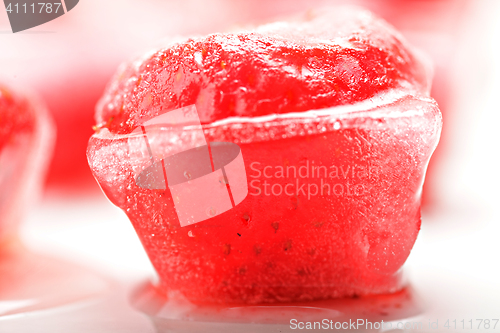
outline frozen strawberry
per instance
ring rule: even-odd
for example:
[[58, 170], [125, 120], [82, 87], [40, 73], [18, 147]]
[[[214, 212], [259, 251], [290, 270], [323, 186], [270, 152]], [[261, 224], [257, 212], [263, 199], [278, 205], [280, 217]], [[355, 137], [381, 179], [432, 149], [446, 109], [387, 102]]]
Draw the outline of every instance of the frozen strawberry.
[[410, 252], [420, 227], [420, 197], [426, 166], [438, 140], [441, 127], [441, 116], [436, 104], [428, 95], [430, 78], [422, 61], [392, 28], [368, 12], [353, 9], [335, 8], [320, 14], [309, 12], [305, 18], [262, 26], [252, 31], [228, 34], [216, 34], [167, 46], [121, 67], [98, 106], [96, 134], [90, 139], [87, 154], [92, 172], [108, 198], [128, 215], [160, 277], [162, 290], [166, 293], [176, 290], [194, 302], [244, 302], [251, 303], [305, 300], [392, 292], [401, 289], [400, 269]]
[[4, 241], [13, 235], [16, 226], [30, 201], [39, 188], [42, 176], [51, 153], [51, 149], [53, 138], [52, 124], [43, 105], [39, 100], [32, 96], [27, 96], [0, 84], [0, 242]]

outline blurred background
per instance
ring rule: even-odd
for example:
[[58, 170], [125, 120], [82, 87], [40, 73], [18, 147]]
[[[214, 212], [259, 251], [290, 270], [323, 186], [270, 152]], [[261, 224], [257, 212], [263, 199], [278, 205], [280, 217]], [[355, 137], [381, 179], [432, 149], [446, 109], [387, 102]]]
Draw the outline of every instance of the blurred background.
[[[81, 0], [74, 9], [58, 19], [23, 32], [12, 34], [6, 12], [0, 8], [0, 80], [36, 91], [47, 104], [57, 127], [57, 139], [42, 198], [35, 207], [30, 207], [22, 228], [22, 240], [32, 251], [67, 259], [93, 269], [123, 288], [117, 302], [123, 306], [105, 316], [95, 309], [85, 314], [72, 314], [98, 332], [144, 332], [153, 330], [150, 323], [127, 307], [127, 291], [139, 281], [155, 276], [126, 216], [107, 201], [90, 174], [85, 154], [88, 139], [92, 133], [94, 107], [111, 76], [121, 62], [143, 53], [164, 39], [220, 32], [257, 24], [327, 5], [355, 4], [369, 9], [392, 24], [415, 46], [426, 52], [433, 61], [435, 73], [432, 94], [440, 106], [444, 120], [441, 141], [430, 163], [423, 194], [423, 224], [421, 234], [407, 263], [408, 278], [420, 293], [429, 318], [471, 319], [500, 316], [499, 254], [500, 220], [500, 186], [497, 127], [500, 121], [500, 1], [491, 0], [183, 0]], [[0, 332], [23, 332], [42, 319], [34, 315], [22, 319], [4, 316], [0, 306]], [[56, 315], [46, 323], [47, 332], [64, 331], [76, 321]]]

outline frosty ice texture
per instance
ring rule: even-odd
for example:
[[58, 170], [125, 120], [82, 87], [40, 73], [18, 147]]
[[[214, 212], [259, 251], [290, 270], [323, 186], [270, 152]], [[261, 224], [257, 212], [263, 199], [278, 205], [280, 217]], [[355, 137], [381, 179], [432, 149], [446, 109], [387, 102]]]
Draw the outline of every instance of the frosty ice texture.
[[[192, 301], [252, 303], [305, 300], [390, 292], [401, 289], [400, 269], [409, 254], [420, 228], [420, 195], [428, 161], [437, 143], [441, 127], [441, 115], [435, 102], [428, 96], [430, 75], [420, 60], [393, 30], [367, 12], [348, 9], [334, 9], [318, 16], [313, 13], [301, 21], [268, 25], [247, 33], [214, 35], [169, 46], [121, 68], [101, 101], [96, 114], [101, 129], [90, 139], [87, 153], [91, 170], [108, 198], [128, 215], [159, 275], [164, 292], [180, 292]], [[233, 142], [240, 147], [246, 170], [249, 194], [237, 207], [202, 222], [182, 227], [175, 212], [175, 199], [170, 191], [141, 188], [136, 182], [136, 175], [151, 165], [143, 158], [147, 151], [133, 144], [134, 129], [156, 116], [196, 103], [207, 142]], [[163, 140], [157, 148], [167, 151], [192, 146], [196, 136], [186, 128], [175, 140]]]

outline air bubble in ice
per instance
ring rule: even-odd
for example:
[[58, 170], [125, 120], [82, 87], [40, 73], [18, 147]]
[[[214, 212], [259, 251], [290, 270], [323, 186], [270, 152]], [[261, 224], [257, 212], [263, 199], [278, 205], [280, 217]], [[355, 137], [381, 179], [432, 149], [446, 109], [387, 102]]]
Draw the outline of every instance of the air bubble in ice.
[[212, 217], [216, 215], [217, 213], [216, 209], [213, 207], [209, 207], [211, 208], [208, 208], [206, 212], [207, 216]]

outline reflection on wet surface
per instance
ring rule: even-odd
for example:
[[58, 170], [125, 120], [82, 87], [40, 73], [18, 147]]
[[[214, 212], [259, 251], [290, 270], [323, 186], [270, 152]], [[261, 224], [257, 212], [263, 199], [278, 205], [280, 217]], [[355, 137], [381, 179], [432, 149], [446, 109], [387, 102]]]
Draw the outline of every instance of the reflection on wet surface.
[[[198, 331], [209, 332], [273, 332], [288, 331], [294, 327], [294, 323], [319, 322], [326, 325], [335, 327], [335, 323], [354, 322], [363, 319], [365, 324], [369, 322], [373, 323], [404, 322], [409, 319], [414, 318], [422, 314], [422, 307], [413, 288], [409, 286], [399, 292], [393, 294], [341, 299], [325, 300], [309, 302], [251, 305], [217, 305], [211, 304], [195, 305], [178, 293], [172, 293], [164, 296], [152, 283], [148, 282], [137, 288], [131, 300], [133, 306], [150, 317], [158, 332], [194, 332]], [[379, 332], [384, 331], [381, 326], [374, 325], [368, 326], [367, 332]]]

